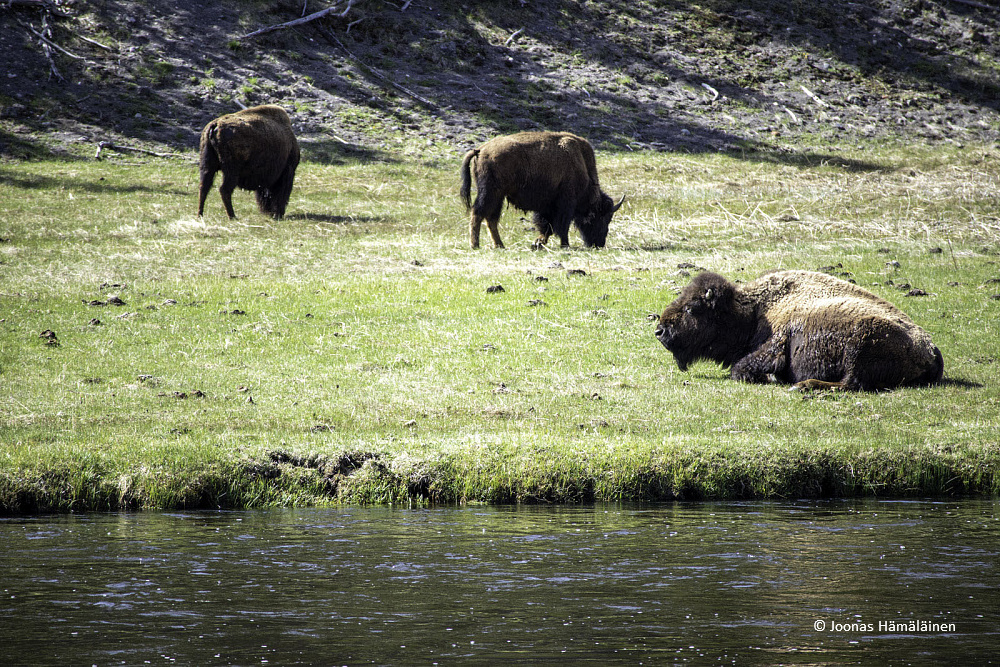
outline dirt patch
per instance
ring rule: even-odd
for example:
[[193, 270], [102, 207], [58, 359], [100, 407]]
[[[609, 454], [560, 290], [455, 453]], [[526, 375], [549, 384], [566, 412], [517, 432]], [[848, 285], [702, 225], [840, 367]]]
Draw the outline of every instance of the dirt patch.
[[91, 156], [98, 141], [170, 146], [170, 150], [193, 149], [204, 123], [243, 104], [278, 103], [290, 111], [307, 159], [332, 162], [358, 156], [388, 159], [399, 153], [452, 156], [499, 133], [525, 129], [565, 129], [584, 135], [599, 147], [681, 151], [772, 150], [817, 146], [847, 147], [867, 138], [931, 142], [998, 141], [1000, 132], [1000, 9], [949, 0], [831, 0], [822, 4], [760, 0], [697, 0], [693, 2], [532, 0], [407, 2], [362, 1], [344, 17], [334, 16], [245, 41], [238, 36], [301, 16], [302, 0], [218, 1], [50, 0], [51, 11], [21, 6], [0, 6], [0, 47], [5, 55], [0, 77], [0, 155], [9, 158], [65, 153]]

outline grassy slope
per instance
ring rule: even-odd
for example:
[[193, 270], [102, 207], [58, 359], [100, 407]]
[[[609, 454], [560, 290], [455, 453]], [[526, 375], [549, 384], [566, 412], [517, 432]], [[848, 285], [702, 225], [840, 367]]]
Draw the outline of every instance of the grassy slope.
[[[135, 165], [48, 161], [0, 166], [0, 495], [2, 511], [393, 501], [640, 499], [809, 495], [998, 493], [997, 298], [997, 150], [973, 149], [867, 150], [827, 157], [761, 155], [684, 157], [650, 153], [603, 153], [598, 157], [606, 190], [630, 193], [604, 251], [530, 251], [527, 225], [511, 210], [500, 223], [508, 251], [469, 250], [456, 191], [457, 161], [348, 162], [338, 166], [304, 163], [285, 222], [261, 218], [244, 192], [236, 200], [239, 221], [227, 221], [214, 193], [205, 220], [194, 219], [195, 168], [189, 163], [156, 160]], [[812, 269], [830, 265], [893, 301], [933, 334], [946, 359], [946, 384], [879, 394], [791, 394], [784, 387], [739, 385], [708, 363], [681, 374], [653, 338], [650, 320], [686, 281], [677, 266], [685, 262], [743, 278], [775, 266]], [[87, 306], [119, 294], [125, 306]], [[56, 331], [58, 346], [38, 337], [44, 329]], [[905, 298], [904, 283], [930, 294]]]
[[[41, 28], [37, 10], [0, 10], [0, 45], [7, 64], [0, 79], [0, 156], [38, 156], [51, 149], [91, 156], [97, 141], [154, 142], [181, 150], [196, 146], [198, 132], [210, 118], [235, 110], [237, 104], [280, 103], [292, 112], [308, 160], [330, 162], [345, 154], [450, 155], [501, 132], [537, 128], [574, 130], [604, 148], [647, 147], [697, 153], [731, 148], [778, 149], [836, 145], [853, 147], [861, 139], [896, 137], [911, 141], [989, 142], [1000, 136], [1000, 40], [995, 11], [921, 0], [828, 0], [821, 4], [784, 0], [586, 0], [518, 0], [413, 2], [402, 12], [399, 3], [365, 0], [347, 14], [241, 42], [236, 36], [300, 16], [304, 3], [299, 0], [106, 0], [72, 5], [67, 18], [51, 19], [53, 41], [85, 61], [57, 52], [53, 59], [66, 81], [57, 80], [27, 24]], [[401, 83], [413, 96], [385, 82]]]

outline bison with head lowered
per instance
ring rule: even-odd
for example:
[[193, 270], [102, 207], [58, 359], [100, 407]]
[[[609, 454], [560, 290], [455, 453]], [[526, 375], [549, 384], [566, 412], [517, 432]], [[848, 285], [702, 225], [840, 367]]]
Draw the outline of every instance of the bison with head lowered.
[[206, 199], [218, 171], [222, 170], [223, 180], [219, 190], [228, 218], [236, 218], [231, 199], [235, 187], [254, 191], [260, 212], [279, 219], [284, 216], [300, 157], [299, 147], [288, 114], [280, 106], [262, 105], [219, 117], [206, 124], [200, 139], [200, 187], [198, 217], [202, 216]]
[[[466, 154], [461, 169], [461, 194], [467, 210], [471, 209], [470, 240], [472, 248], [478, 248], [481, 224], [485, 218], [495, 248], [504, 247], [498, 232], [498, 223], [505, 200], [520, 210], [533, 212], [533, 221], [539, 233], [534, 245], [539, 248], [554, 234], [559, 237], [562, 246], [569, 246], [569, 230], [571, 223], [577, 226], [585, 246], [605, 246], [610, 220], [623, 202], [616, 203], [600, 189], [593, 148], [587, 140], [567, 132], [523, 132], [495, 138]], [[474, 179], [477, 190], [475, 201], [471, 201], [471, 186]]]
[[873, 391], [905, 385], [927, 385], [942, 379], [943, 357], [926, 332], [892, 304], [859, 286], [825, 274], [806, 271], [774, 271], [744, 285], [736, 285], [720, 275], [708, 272], [697, 275], [663, 312], [654, 335], [674, 356], [681, 371], [697, 360], [709, 360], [731, 368], [731, 378], [748, 382], [774, 381], [795, 384], [799, 388], [823, 388]]

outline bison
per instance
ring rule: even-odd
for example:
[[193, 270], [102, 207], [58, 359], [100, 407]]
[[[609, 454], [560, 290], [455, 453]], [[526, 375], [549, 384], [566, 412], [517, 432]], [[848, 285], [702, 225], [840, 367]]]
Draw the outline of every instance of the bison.
[[299, 147], [287, 113], [279, 106], [263, 105], [222, 116], [208, 123], [202, 131], [200, 142], [200, 189], [198, 216], [202, 216], [206, 199], [218, 171], [222, 170], [223, 180], [219, 190], [226, 211], [230, 219], [236, 218], [230, 197], [236, 187], [254, 191], [260, 212], [279, 219], [284, 216], [300, 157]]
[[856, 285], [823, 273], [778, 269], [744, 285], [736, 285], [720, 275], [709, 272], [698, 274], [663, 312], [654, 335], [672, 353], [681, 371], [697, 360], [709, 360], [731, 368], [731, 378], [742, 381], [794, 383], [798, 389], [820, 388], [871, 391], [905, 385], [928, 385], [942, 379], [943, 357], [929, 335], [893, 304]]
[[[504, 201], [523, 211], [533, 213], [533, 221], [539, 233], [533, 245], [538, 248], [545, 244], [552, 234], [559, 235], [561, 246], [568, 247], [570, 222], [575, 224], [586, 247], [605, 245], [610, 219], [622, 204], [624, 197], [617, 204], [600, 189], [593, 148], [587, 140], [567, 132], [522, 132], [513, 135], [497, 137], [466, 153], [461, 169], [461, 194], [467, 211], [471, 210], [470, 229], [471, 248], [478, 248], [481, 224], [485, 218], [495, 248], [504, 248], [498, 230], [498, 224]], [[470, 199], [470, 189], [474, 177], [478, 194], [473, 204]]]

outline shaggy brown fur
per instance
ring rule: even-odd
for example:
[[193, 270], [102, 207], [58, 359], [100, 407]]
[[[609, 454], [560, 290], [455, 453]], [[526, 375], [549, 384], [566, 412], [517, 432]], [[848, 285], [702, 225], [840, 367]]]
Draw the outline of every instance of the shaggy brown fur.
[[205, 200], [212, 186], [217, 171], [222, 171], [223, 179], [219, 192], [229, 218], [236, 218], [230, 197], [235, 188], [255, 191], [259, 211], [278, 219], [284, 216], [300, 157], [299, 147], [287, 113], [279, 106], [265, 105], [246, 109], [239, 112], [222, 116], [208, 123], [202, 131], [200, 142], [200, 189], [198, 215], [202, 217]]
[[943, 358], [928, 334], [892, 304], [862, 288], [826, 274], [804, 271], [773, 271], [745, 285], [736, 285], [722, 276], [710, 272], [699, 274], [663, 312], [655, 335], [674, 356], [682, 372], [693, 362], [703, 358], [731, 368], [731, 378], [749, 382], [775, 381], [795, 384], [801, 388], [828, 388], [871, 391], [903, 385], [927, 385], [942, 379]]
[[[481, 224], [485, 218], [495, 248], [504, 248], [498, 232], [498, 224], [504, 201], [521, 210], [533, 212], [533, 221], [539, 233], [534, 245], [538, 247], [546, 243], [552, 234], [558, 235], [562, 246], [569, 246], [568, 234], [571, 222], [577, 227], [586, 246], [604, 247], [611, 218], [621, 205], [621, 200], [617, 205], [600, 188], [593, 149], [587, 140], [567, 132], [523, 132], [512, 135], [497, 137], [466, 153], [461, 170], [461, 192], [467, 211], [471, 209], [470, 228], [470, 241], [472, 248], [478, 248]], [[471, 202], [470, 190], [474, 178], [477, 190], [475, 202]]]

